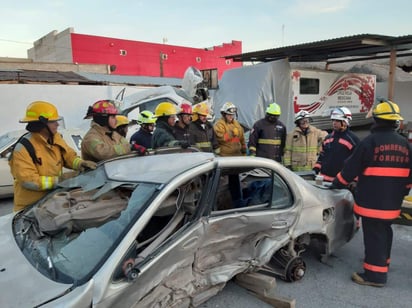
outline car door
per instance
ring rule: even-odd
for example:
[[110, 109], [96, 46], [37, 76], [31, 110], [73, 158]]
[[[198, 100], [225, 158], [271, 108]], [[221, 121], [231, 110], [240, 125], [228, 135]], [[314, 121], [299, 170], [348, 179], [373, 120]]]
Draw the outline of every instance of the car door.
[[[128, 273], [129, 282], [122, 280], [119, 285], [126, 283], [121, 293], [116, 295], [116, 299], [111, 299], [111, 306], [122, 307], [137, 306], [174, 305], [178, 303], [183, 306], [191, 305], [196, 306], [222, 289], [227, 281], [237, 274], [251, 267], [265, 264], [276, 250], [287, 243], [289, 227], [296, 221], [296, 211], [293, 207], [293, 199], [284, 182], [275, 182], [270, 176], [269, 194], [260, 194], [265, 198], [271, 198], [268, 202], [261, 204], [259, 198], [251, 198], [254, 203], [242, 209], [217, 210], [218, 199], [216, 195], [222, 186], [220, 171], [201, 175], [201, 182], [194, 187], [202, 186], [192, 194], [182, 189], [183, 193], [172, 193], [166, 199], [162, 209], [158, 208], [158, 213], [174, 215], [159, 236], [135, 256], [136, 247], [131, 247], [131, 257], [126, 254], [119, 267], [126, 268], [128, 259], [133, 259], [133, 271]], [[173, 200], [174, 196], [181, 212], [172, 213], [167, 211], [166, 200]], [[274, 190], [283, 189], [282, 195]], [[284, 198], [284, 194], [288, 195], [284, 201], [276, 202]]]
[[215, 196], [206, 228], [206, 235], [196, 255], [197, 259], [197, 265], [201, 271], [210, 273], [210, 279], [217, 280], [224, 273], [228, 278], [253, 266], [261, 266], [268, 262], [272, 254], [289, 241], [288, 231], [296, 222], [299, 209], [295, 205], [293, 196], [287, 184], [278, 174], [268, 169], [253, 168], [246, 172], [232, 168], [222, 170], [215, 180]]
[[[111, 298], [101, 306], [107, 306], [109, 302], [111, 307], [150, 307], [160, 303], [165, 307], [177, 301], [187, 306], [183, 303], [196, 301], [191, 297], [196, 297], [198, 284], [202, 284], [200, 277], [193, 265], [196, 253], [204, 238], [204, 232], [207, 219], [203, 217], [198, 217], [197, 212], [204, 206], [205, 198], [210, 191], [211, 175], [205, 174], [183, 184], [169, 195], [158, 209], [139, 236], [145, 235], [134, 244], [118, 266], [118, 272], [122, 278], [112, 282], [111, 292], [117, 288], [123, 290], [115, 295], [117, 299]], [[138, 246], [149, 238], [147, 245], [141, 250]], [[159, 224], [163, 225], [159, 232], [154, 231]], [[123, 270], [128, 267], [133, 268], [132, 272]], [[198, 292], [203, 293], [203, 287]], [[132, 259], [132, 263], [127, 264]], [[127, 281], [123, 274], [127, 276]]]

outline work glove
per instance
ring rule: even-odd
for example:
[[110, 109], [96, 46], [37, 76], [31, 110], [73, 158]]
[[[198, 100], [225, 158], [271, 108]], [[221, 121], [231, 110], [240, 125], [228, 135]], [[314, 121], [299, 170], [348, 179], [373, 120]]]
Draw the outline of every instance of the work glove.
[[353, 181], [349, 183], [347, 188], [350, 190], [352, 194], [354, 194], [356, 189], [357, 182], [355, 181]]
[[88, 170], [92, 170], [96, 169], [97, 165], [96, 162], [95, 162], [88, 160], [82, 160], [80, 164], [80, 166], [79, 170], [82, 171]]
[[67, 171], [69, 172], [64, 172], [58, 179], [58, 181], [59, 183], [70, 178], [72, 178], [78, 175], [78, 172], [76, 171]]
[[320, 168], [316, 167], [315, 166], [312, 170], [315, 174], [315, 175], [319, 174], [320, 170]]
[[140, 156], [143, 156], [147, 154], [148, 154], [147, 149], [145, 147], [135, 143], [133, 144], [132, 145], [131, 150], [137, 153], [139, 157]]
[[347, 188], [346, 186], [342, 184], [336, 179], [334, 179], [332, 183], [329, 187], [329, 189], [343, 189]]

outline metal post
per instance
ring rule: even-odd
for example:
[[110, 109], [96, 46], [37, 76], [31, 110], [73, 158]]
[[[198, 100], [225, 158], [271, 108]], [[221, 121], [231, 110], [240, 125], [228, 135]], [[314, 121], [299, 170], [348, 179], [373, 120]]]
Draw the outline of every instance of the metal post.
[[390, 64], [388, 80], [388, 98], [389, 100], [393, 100], [394, 94], [394, 85], [396, 66], [396, 49], [394, 48], [392, 48], [390, 52]]

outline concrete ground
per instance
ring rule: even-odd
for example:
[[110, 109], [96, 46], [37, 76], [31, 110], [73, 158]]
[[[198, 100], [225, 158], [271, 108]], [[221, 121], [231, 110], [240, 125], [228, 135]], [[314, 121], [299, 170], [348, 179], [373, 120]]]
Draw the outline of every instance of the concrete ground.
[[[307, 268], [306, 274], [301, 281], [290, 283], [277, 279], [276, 293], [280, 296], [296, 300], [296, 307], [313, 308], [323, 307], [346, 308], [372, 307], [376, 308], [397, 307], [412, 307], [412, 264], [411, 260], [412, 252], [412, 226], [394, 225], [394, 239], [391, 259], [392, 259], [387, 285], [382, 288], [363, 286], [353, 283], [350, 278], [351, 274], [362, 269], [363, 255], [363, 238], [361, 230], [355, 237], [328, 260], [327, 264], [320, 263], [309, 251], [303, 255]], [[240, 308], [271, 307], [256, 298], [249, 292], [230, 281], [223, 291], [200, 307], [204, 308], [233, 307]]]

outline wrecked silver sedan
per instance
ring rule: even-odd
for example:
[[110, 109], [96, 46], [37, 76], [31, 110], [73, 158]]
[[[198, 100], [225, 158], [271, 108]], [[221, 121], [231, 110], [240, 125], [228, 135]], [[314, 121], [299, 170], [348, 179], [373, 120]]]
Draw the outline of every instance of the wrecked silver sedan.
[[[310, 183], [274, 161], [253, 157], [216, 157], [212, 154], [197, 152], [193, 153], [175, 153], [137, 157], [130, 155], [106, 161], [97, 168], [62, 183], [62, 187], [52, 192], [33, 206], [15, 215], [0, 217], [0, 287], [3, 291], [0, 300], [1, 307], [57, 307], [187, 307], [200, 305], [221, 290], [229, 280], [239, 273], [262, 272], [276, 275], [290, 281], [302, 279], [306, 268], [301, 253], [314, 239], [322, 247], [320, 253], [325, 257], [350, 240], [355, 232], [352, 194], [346, 190], [333, 191]], [[18, 285], [18, 296], [14, 290]]]

